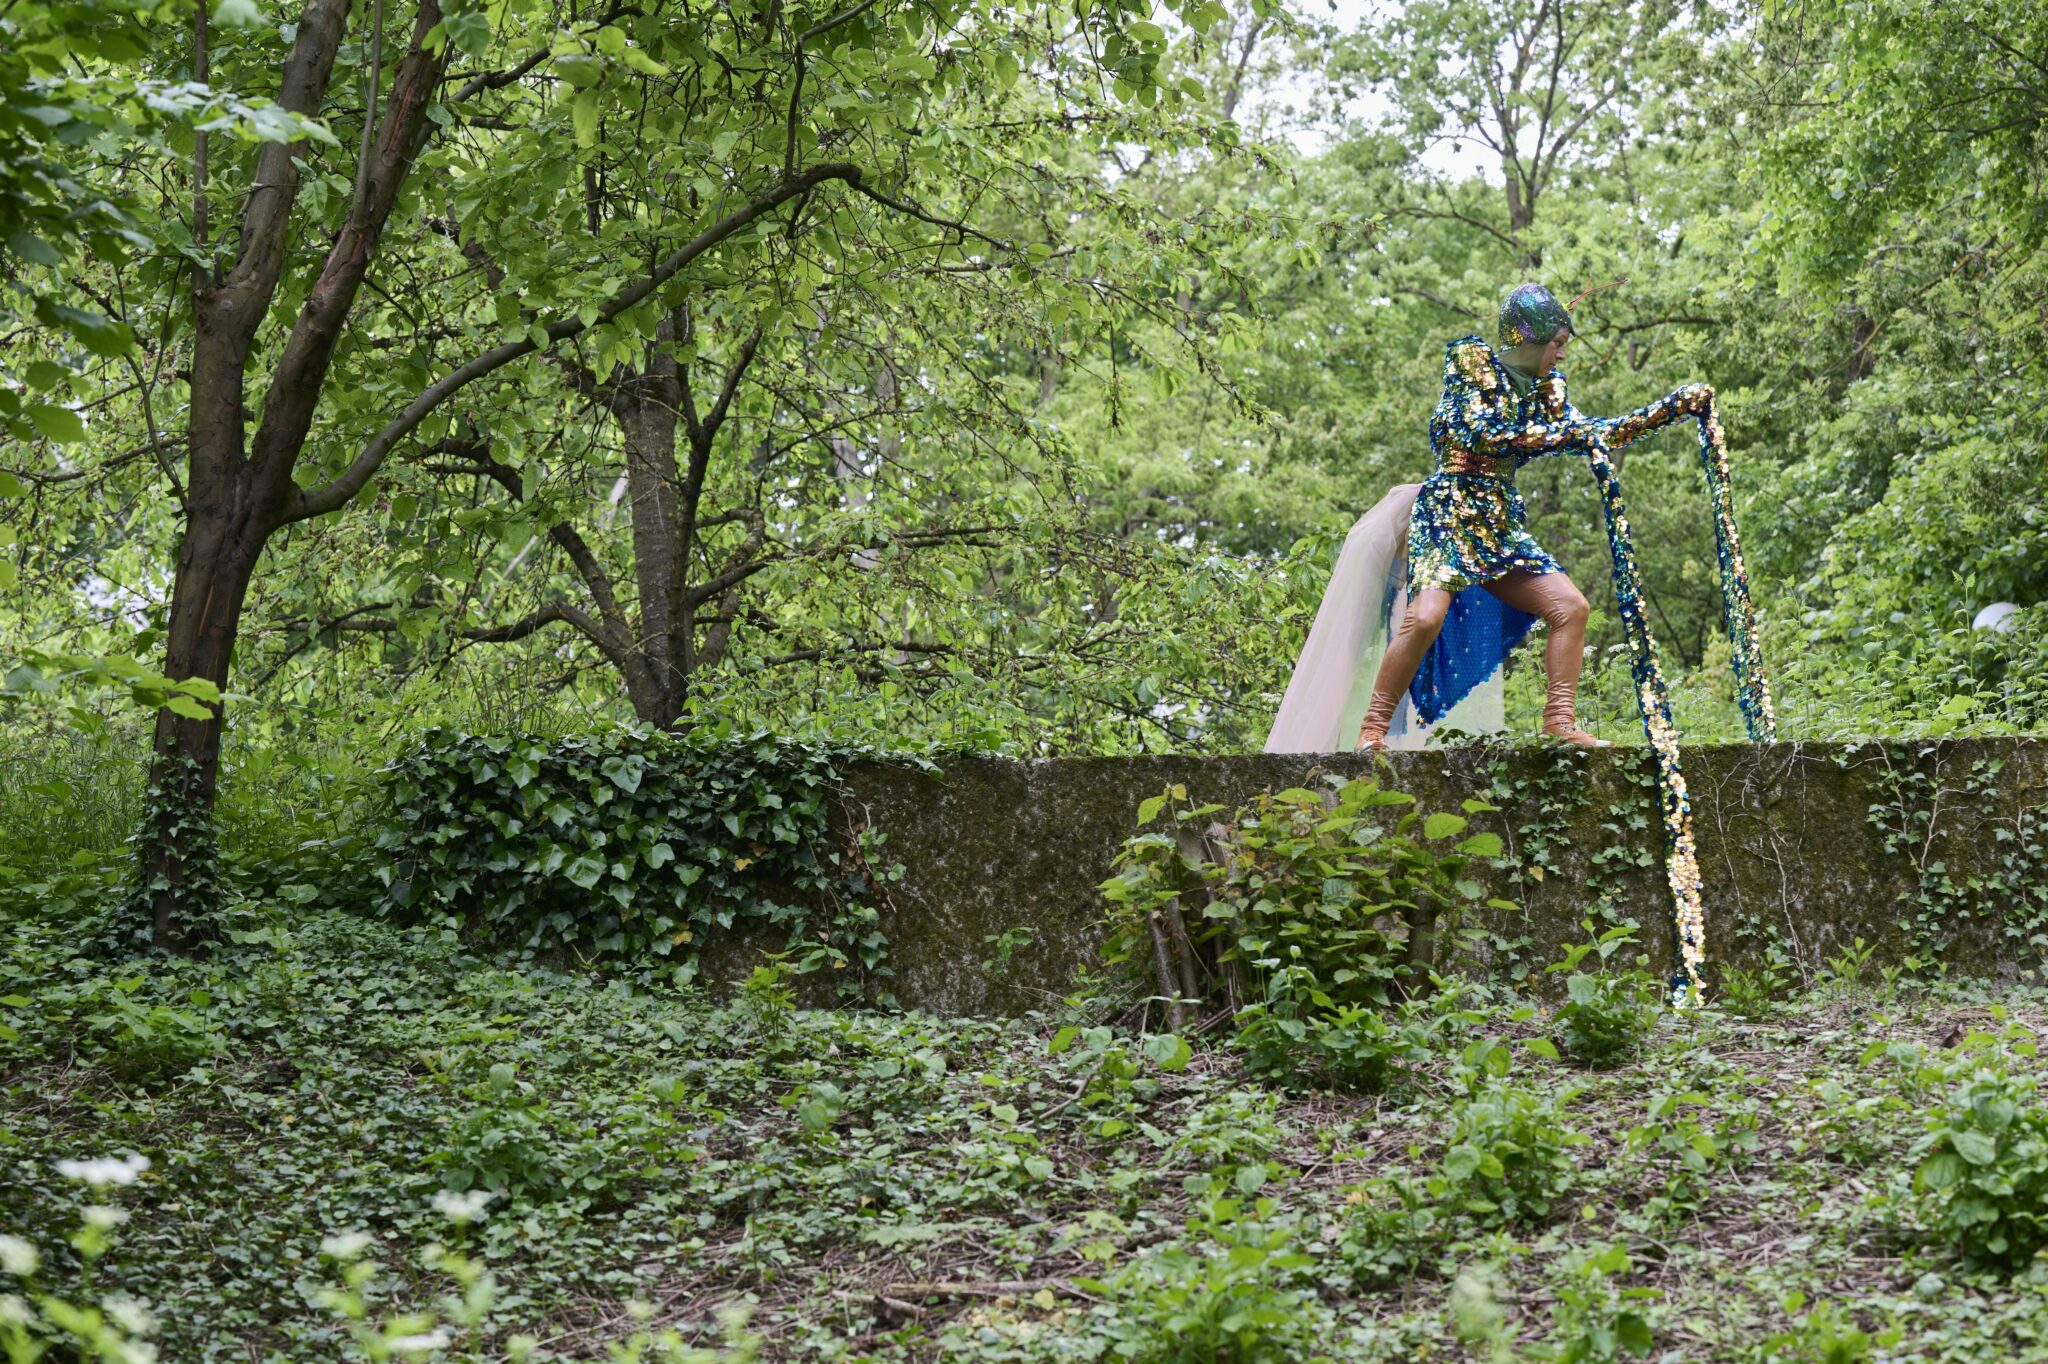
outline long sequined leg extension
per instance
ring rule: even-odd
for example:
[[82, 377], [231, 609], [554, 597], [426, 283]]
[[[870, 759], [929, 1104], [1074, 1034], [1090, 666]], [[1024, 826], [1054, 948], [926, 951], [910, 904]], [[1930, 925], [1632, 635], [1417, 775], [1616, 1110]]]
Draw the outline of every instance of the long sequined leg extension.
[[1636, 695], [1659, 778], [1663, 830], [1665, 837], [1667, 882], [1673, 899], [1676, 945], [1681, 966], [1672, 979], [1672, 1004], [1680, 1009], [1696, 1006], [1703, 995], [1699, 969], [1704, 960], [1705, 932], [1700, 880], [1686, 788], [1664, 680], [1647, 620], [1640, 570], [1635, 560], [1620, 488], [1603, 442], [1590, 448], [1590, 464], [1601, 493], [1603, 513], [1608, 531], [1619, 614], [1629, 648]]

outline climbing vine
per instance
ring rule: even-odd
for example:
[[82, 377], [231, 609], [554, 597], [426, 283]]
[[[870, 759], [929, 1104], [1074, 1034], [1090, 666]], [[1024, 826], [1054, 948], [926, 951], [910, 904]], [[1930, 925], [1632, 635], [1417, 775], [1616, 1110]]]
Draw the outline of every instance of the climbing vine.
[[[1495, 748], [1486, 765], [1486, 797], [1499, 806], [1506, 826], [1507, 865], [1515, 899], [1526, 902], [1539, 887], [1568, 877], [1561, 855], [1574, 844], [1592, 797], [1589, 753], [1576, 747], [1552, 746], [1534, 750]], [[1632, 794], [1608, 807], [1598, 825], [1602, 836], [1586, 853], [1578, 881], [1585, 891], [1586, 912], [1602, 927], [1640, 928], [1639, 920], [1628, 910], [1628, 872], [1657, 867], [1657, 850], [1649, 838], [1662, 782], [1649, 752], [1614, 755], [1615, 772]], [[1532, 969], [1522, 954], [1532, 941], [1527, 935], [1511, 938], [1495, 932], [1488, 943], [1495, 961], [1508, 979], [1524, 980]]]
[[834, 820], [842, 801], [836, 763], [848, 754], [764, 735], [710, 741], [626, 726], [606, 733], [546, 739], [433, 730], [385, 773], [389, 815], [378, 837], [390, 912], [439, 915], [488, 936], [590, 956], [673, 959], [685, 980], [696, 973], [698, 952], [713, 935], [751, 926], [783, 938], [791, 967], [845, 972], [842, 994], [860, 994], [871, 979], [890, 975], [875, 904], [902, 867], [873, 868], [882, 837], [857, 818]]
[[[1899, 915], [1914, 957], [1928, 964], [1944, 960], [1963, 923], [1994, 923], [2005, 947], [2018, 958], [2048, 958], [2048, 818], [2040, 804], [2023, 804], [2007, 817], [1996, 813], [2006, 782], [2004, 756], [1976, 754], [1958, 780], [1949, 778], [1938, 750], [1930, 763], [1902, 766], [1886, 761], [1880, 781], [1881, 796], [1868, 807], [1867, 820], [1882, 838], [1885, 851], [1911, 864], [1913, 885]], [[1961, 846], [1974, 850], [1969, 868], [1951, 867], [1949, 857]]]

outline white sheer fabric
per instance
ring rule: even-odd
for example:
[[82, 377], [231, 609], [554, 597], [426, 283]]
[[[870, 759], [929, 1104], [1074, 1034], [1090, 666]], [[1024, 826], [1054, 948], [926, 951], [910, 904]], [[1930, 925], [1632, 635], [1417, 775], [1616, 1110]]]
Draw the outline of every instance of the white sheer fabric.
[[[1265, 744], [1266, 753], [1350, 752], [1369, 704], [1372, 687], [1392, 626], [1406, 606], [1406, 550], [1410, 515], [1420, 484], [1397, 485], [1352, 526]], [[1505, 725], [1501, 670], [1497, 669], [1433, 726], [1422, 726], [1404, 694], [1389, 726], [1387, 745], [1395, 750], [1424, 748], [1436, 732], [1452, 728], [1473, 733], [1499, 732]]]

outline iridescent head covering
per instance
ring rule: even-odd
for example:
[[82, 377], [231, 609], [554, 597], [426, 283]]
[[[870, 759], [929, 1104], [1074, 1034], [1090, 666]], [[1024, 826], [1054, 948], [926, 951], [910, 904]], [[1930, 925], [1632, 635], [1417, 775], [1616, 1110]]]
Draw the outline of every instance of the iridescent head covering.
[[1541, 284], [1530, 282], [1517, 285], [1504, 298], [1499, 312], [1498, 342], [1501, 347], [1510, 348], [1524, 344], [1547, 342], [1561, 330], [1573, 327], [1572, 318], [1566, 306]]

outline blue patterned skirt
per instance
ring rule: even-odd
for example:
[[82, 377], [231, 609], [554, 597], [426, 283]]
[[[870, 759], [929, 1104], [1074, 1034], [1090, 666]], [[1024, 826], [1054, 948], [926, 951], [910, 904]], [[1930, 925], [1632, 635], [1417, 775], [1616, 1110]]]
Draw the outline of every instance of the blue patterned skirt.
[[1423, 481], [1411, 514], [1407, 561], [1409, 597], [1429, 588], [1441, 588], [1454, 594], [1441, 632], [1424, 659], [1408, 692], [1414, 709], [1424, 723], [1435, 723], [1499, 667], [1534, 624], [1536, 617], [1502, 602], [1481, 585], [1518, 569], [1537, 574], [1563, 572], [1558, 562], [1537, 544], [1526, 528], [1526, 506], [1510, 475], [1438, 472]]

